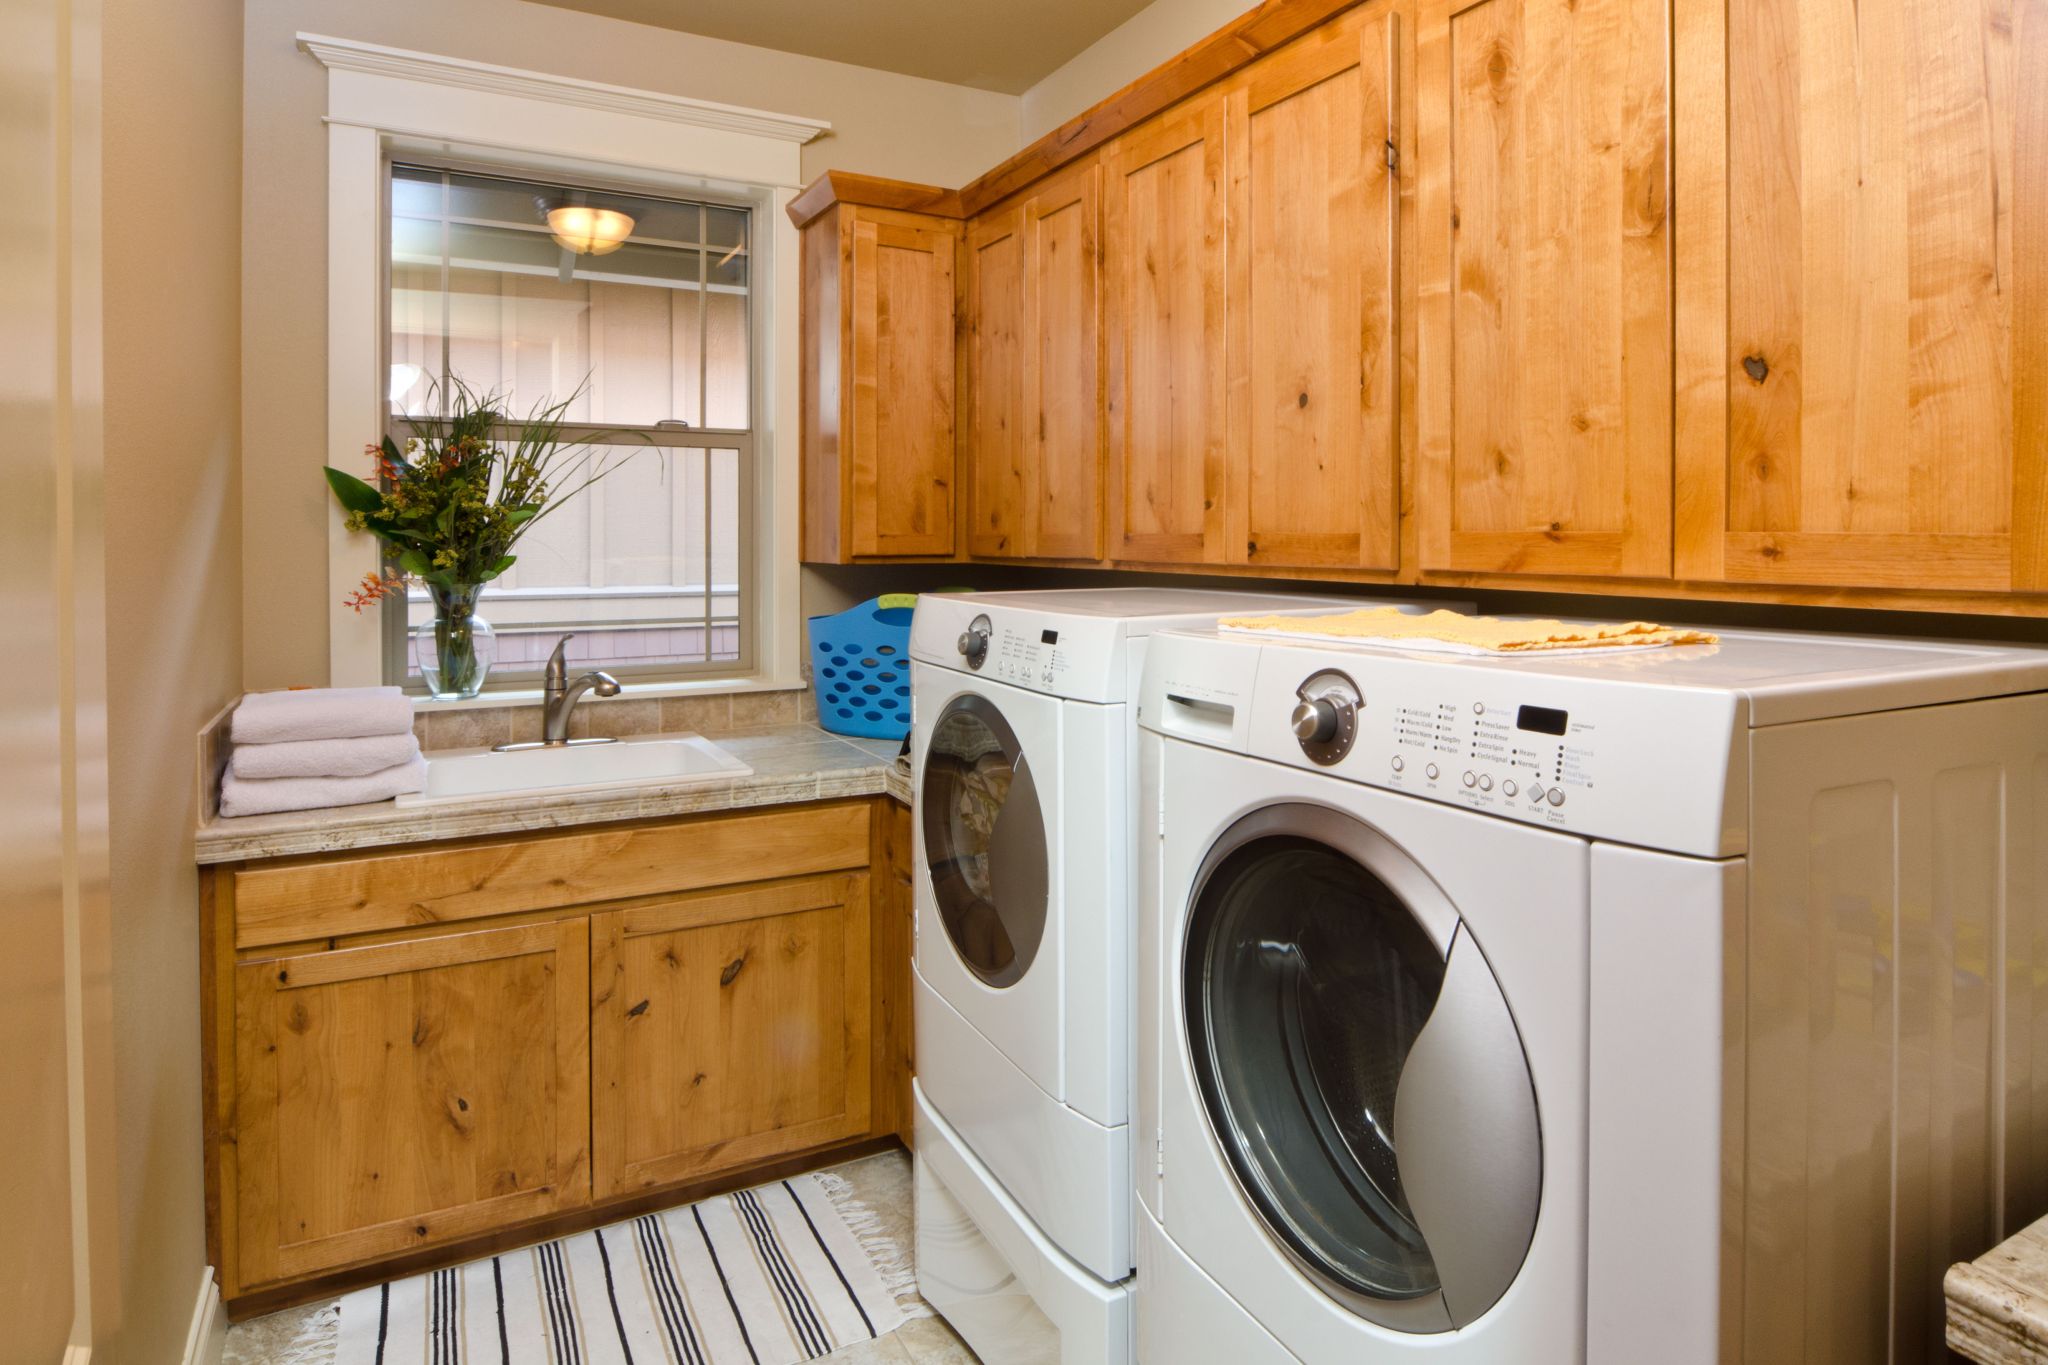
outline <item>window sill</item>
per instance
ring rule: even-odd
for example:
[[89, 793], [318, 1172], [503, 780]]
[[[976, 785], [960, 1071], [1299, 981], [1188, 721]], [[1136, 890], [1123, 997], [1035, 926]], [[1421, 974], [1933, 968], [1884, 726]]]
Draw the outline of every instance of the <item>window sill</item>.
[[[808, 683], [762, 678], [719, 678], [667, 682], [625, 683], [615, 698], [601, 698], [592, 693], [585, 694], [579, 706], [603, 706], [615, 702], [681, 697], [692, 697], [808, 690]], [[458, 700], [436, 700], [423, 695], [412, 695], [415, 713], [443, 713], [456, 711], [539, 704], [543, 698], [541, 688], [517, 688], [498, 691], [487, 691], [474, 698]]]

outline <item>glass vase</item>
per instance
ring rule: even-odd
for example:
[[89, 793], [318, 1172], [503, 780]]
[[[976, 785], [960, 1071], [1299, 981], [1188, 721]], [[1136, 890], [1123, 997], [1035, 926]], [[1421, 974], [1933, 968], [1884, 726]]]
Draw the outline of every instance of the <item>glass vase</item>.
[[474, 697], [481, 691], [497, 650], [492, 626], [474, 611], [482, 585], [462, 584], [447, 586], [428, 584], [435, 610], [432, 619], [412, 628], [412, 658], [432, 699], [455, 700]]

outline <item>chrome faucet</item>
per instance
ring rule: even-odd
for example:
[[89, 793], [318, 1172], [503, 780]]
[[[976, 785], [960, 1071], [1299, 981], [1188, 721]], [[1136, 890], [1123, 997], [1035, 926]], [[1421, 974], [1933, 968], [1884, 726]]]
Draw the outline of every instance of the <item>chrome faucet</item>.
[[544, 747], [559, 747], [617, 742], [613, 737], [587, 737], [572, 739], [568, 737], [570, 718], [576, 704], [588, 690], [603, 698], [615, 696], [621, 691], [621, 685], [608, 671], [592, 670], [569, 682], [566, 673], [565, 649], [574, 632], [561, 636], [551, 654], [544, 673], [542, 739], [537, 742], [501, 744], [493, 747], [499, 752]]

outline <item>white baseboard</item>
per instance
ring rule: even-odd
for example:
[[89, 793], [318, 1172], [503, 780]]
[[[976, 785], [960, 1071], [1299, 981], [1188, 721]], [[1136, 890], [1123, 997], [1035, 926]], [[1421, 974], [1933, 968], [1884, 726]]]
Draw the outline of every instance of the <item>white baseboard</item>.
[[[181, 1365], [219, 1365], [224, 1353], [228, 1323], [212, 1267], [206, 1267], [203, 1272]], [[86, 1365], [82, 1355], [76, 1365]], [[66, 1365], [74, 1365], [67, 1357]]]

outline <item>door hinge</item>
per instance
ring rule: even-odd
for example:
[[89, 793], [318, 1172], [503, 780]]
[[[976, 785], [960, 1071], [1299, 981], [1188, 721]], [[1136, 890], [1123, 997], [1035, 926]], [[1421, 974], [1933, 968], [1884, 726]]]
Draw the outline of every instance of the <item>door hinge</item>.
[[1163, 1177], [1164, 1171], [1164, 1148], [1163, 1135], [1155, 1137], [1155, 1175]]
[[1399, 154], [1397, 144], [1390, 139], [1384, 142], [1384, 156], [1386, 168], [1391, 172], [1397, 172], [1399, 168]]

